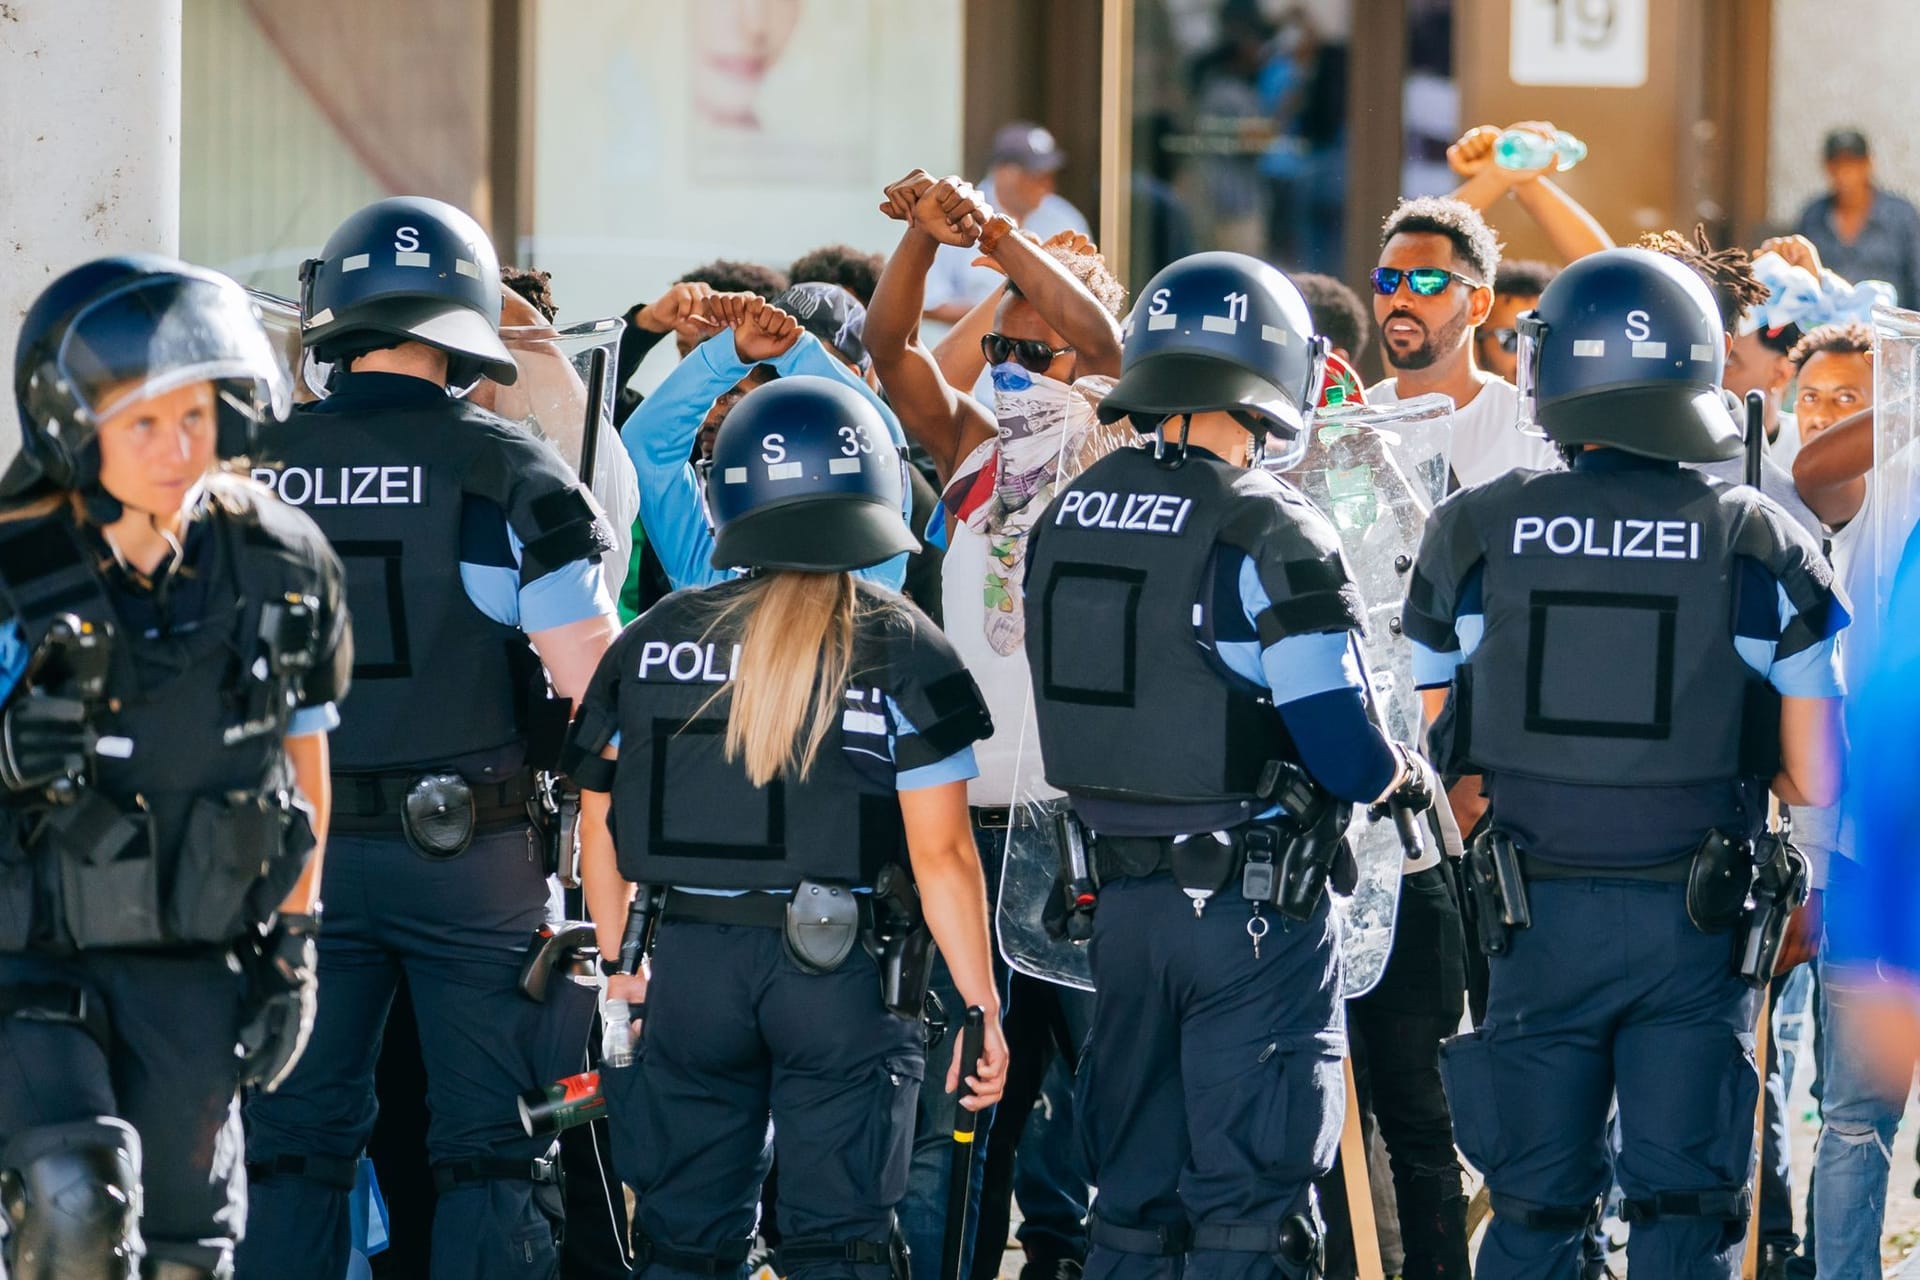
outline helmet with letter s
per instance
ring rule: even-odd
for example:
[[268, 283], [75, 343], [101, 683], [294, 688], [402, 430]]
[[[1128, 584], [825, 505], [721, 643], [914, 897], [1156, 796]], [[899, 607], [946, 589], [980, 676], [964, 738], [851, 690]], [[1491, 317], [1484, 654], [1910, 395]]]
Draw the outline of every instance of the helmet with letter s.
[[1524, 416], [1561, 447], [1604, 446], [1663, 460], [1706, 463], [1739, 456], [1742, 431], [1721, 388], [1727, 345], [1719, 310], [1705, 282], [1684, 264], [1649, 250], [1624, 247], [1589, 255], [1568, 266], [1547, 288], [1535, 309], [1520, 317], [1519, 377]]
[[1154, 431], [1171, 417], [1214, 411], [1228, 412], [1257, 438], [1275, 441], [1280, 456], [1268, 462], [1284, 468], [1306, 450], [1306, 417], [1318, 400], [1328, 347], [1313, 331], [1309, 308], [1297, 287], [1277, 268], [1245, 254], [1211, 250], [1181, 258], [1161, 270], [1147, 284], [1125, 322], [1122, 375], [1098, 409], [1103, 422], [1127, 416], [1139, 431]]
[[707, 509], [715, 534], [714, 567], [829, 573], [862, 569], [920, 548], [902, 513], [907, 490], [906, 461], [876, 408], [852, 388], [826, 377], [798, 375], [781, 378], [753, 389], [730, 411], [715, 436], [707, 482]]

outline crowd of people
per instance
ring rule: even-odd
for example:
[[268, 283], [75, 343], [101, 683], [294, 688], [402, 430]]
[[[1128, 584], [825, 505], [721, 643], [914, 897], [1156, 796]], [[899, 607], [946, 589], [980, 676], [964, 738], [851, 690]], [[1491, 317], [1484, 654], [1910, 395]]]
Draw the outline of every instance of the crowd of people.
[[[1257, 1280], [1378, 1274], [1509, 1277], [1668, 1276], [1877, 1277], [1892, 1144], [1912, 1077], [1885, 1070], [1884, 993], [1822, 906], [1865, 894], [1860, 827], [1843, 805], [1843, 702], [1876, 658], [1885, 552], [1874, 522], [1906, 483], [1875, 450], [1875, 303], [1920, 302], [1907, 205], [1875, 187], [1864, 137], [1828, 139], [1833, 196], [1751, 252], [1668, 230], [1623, 249], [1541, 166], [1494, 164], [1495, 127], [1471, 129], [1446, 152], [1460, 188], [1387, 211], [1367, 289], [1223, 250], [1168, 262], [1132, 299], [1052, 179], [1066, 160], [1045, 128], [1001, 129], [984, 182], [914, 170], [878, 194], [900, 237], [887, 255], [829, 244], [788, 266], [717, 259], [632, 307], [603, 361], [557, 358], [565, 281], [501, 263], [473, 218], [433, 199], [388, 198], [350, 216], [302, 270], [300, 387], [241, 289], [221, 275], [161, 258], [104, 258], [56, 278], [22, 322], [14, 384], [24, 446], [0, 483], [0, 1274], [18, 1277], [733, 1277], [993, 1279], [1017, 1208], [1021, 1280]], [[1363, 600], [1352, 522], [1315, 508], [1302, 480], [1342, 435], [1390, 472], [1396, 412], [1451, 411], [1446, 496], [1396, 563], [1402, 599]], [[1397, 922], [1379, 979], [1356, 992], [1339, 912], [1368, 823], [1399, 831]], [[1425, 723], [1393, 738], [1362, 640], [1381, 603], [1410, 656]], [[1810, 1186], [1792, 1186], [1786, 1097], [1796, 1070], [1815, 1072], [1823, 1122]], [[1564, 262], [1507, 261], [1489, 215], [1516, 208]], [[1053, 886], [1035, 930], [995, 902], [1034, 857]], [[669, 336], [677, 360], [643, 396], [635, 375]], [[1492, 1215], [1475, 1256], [1467, 1164]], [[580, 1123], [535, 1123], [544, 1090]]]

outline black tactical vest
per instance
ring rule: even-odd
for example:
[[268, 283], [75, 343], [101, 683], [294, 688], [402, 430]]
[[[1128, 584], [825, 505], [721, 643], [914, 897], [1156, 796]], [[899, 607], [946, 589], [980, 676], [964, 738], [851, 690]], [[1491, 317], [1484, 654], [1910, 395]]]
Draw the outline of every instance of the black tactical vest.
[[498, 505], [524, 545], [520, 581], [529, 582], [560, 564], [597, 555], [609, 543], [561, 458], [523, 430], [485, 411], [435, 391], [386, 406], [363, 393], [300, 407], [287, 423], [267, 431], [261, 450], [272, 466], [255, 472], [287, 502], [312, 516], [345, 564], [355, 643], [354, 696], [330, 742], [335, 773], [382, 773], [437, 767], [459, 767], [475, 781], [517, 773], [526, 757], [526, 707], [538, 684], [538, 665], [521, 631], [488, 618], [471, 602], [459, 571], [464, 498], [470, 494]]
[[1769, 776], [1777, 766], [1778, 697], [1733, 647], [1738, 555], [1753, 557], [1778, 579], [1807, 618], [1824, 617], [1830, 577], [1785, 515], [1754, 492], [1681, 468], [1511, 474], [1454, 500], [1462, 512], [1444, 516], [1446, 551], [1463, 568], [1483, 562], [1484, 635], [1456, 678], [1454, 756], [1469, 769], [1561, 782], [1607, 786], [1679, 786]]
[[[34, 931], [40, 941], [86, 948], [232, 941], [246, 924], [267, 917], [295, 883], [313, 843], [303, 815], [290, 807], [294, 778], [282, 744], [291, 713], [289, 687], [268, 677], [262, 641], [263, 612], [292, 597], [311, 605], [337, 597], [337, 572], [313, 528], [236, 478], [211, 481], [215, 498], [200, 518], [210, 522], [213, 547], [198, 570], [208, 577], [203, 616], [165, 636], [130, 634], [116, 614], [91, 550], [64, 509], [44, 517], [0, 525], [0, 592], [29, 649], [38, 649], [56, 615], [66, 613], [110, 628], [111, 665], [105, 696], [91, 717], [104, 742], [80, 801], [63, 807], [29, 803], [25, 821], [10, 829], [14, 853], [25, 852], [37, 865], [41, 908], [53, 907], [63, 927], [49, 932], [45, 918]], [[0, 949], [18, 949], [25, 938], [0, 938]]]
[[1047, 782], [1074, 797], [1155, 804], [1228, 804], [1248, 818], [1258, 811], [1270, 760], [1291, 757], [1290, 741], [1267, 692], [1234, 675], [1196, 639], [1194, 618], [1217, 546], [1236, 548], [1249, 555], [1274, 604], [1256, 621], [1263, 646], [1293, 634], [1358, 629], [1363, 613], [1330, 526], [1296, 489], [1266, 472], [1239, 469], [1197, 451], [1176, 468], [1160, 464], [1144, 449], [1123, 449], [1094, 464], [1056, 497], [1034, 528], [1028, 550], [1026, 643]]
[[[603, 663], [575, 733], [594, 735], [596, 721], [609, 713], [620, 737], [612, 791], [612, 822], [621, 874], [630, 881], [718, 889], [791, 889], [805, 876], [870, 886], [881, 866], [905, 859], [905, 845], [896, 788], [897, 771], [941, 760], [992, 732], [983, 700], [956, 654], [927, 618], [905, 600], [861, 583], [851, 679], [838, 717], [805, 779], [785, 777], [758, 788], [723, 753], [736, 631], [715, 628], [720, 609], [747, 585], [744, 580], [669, 595], [630, 626]], [[918, 732], [892, 741], [887, 698], [897, 704]]]

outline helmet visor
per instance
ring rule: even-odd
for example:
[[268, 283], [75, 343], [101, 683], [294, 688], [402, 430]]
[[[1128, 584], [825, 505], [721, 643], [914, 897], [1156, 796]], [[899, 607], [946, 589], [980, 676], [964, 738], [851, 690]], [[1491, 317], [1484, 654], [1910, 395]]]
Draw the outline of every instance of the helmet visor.
[[283, 418], [291, 401], [291, 381], [250, 298], [235, 284], [203, 278], [160, 276], [140, 280], [86, 305], [70, 322], [55, 360], [67, 397], [97, 425], [132, 404], [198, 382], [239, 381], [250, 388], [249, 413]]

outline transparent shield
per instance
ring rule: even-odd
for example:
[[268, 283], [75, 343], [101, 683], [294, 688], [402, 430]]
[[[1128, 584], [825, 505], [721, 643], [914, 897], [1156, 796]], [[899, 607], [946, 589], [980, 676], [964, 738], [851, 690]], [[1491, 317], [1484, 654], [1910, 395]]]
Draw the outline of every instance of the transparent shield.
[[1874, 308], [1875, 360], [1874, 470], [1870, 480], [1871, 537], [1874, 557], [1873, 599], [1851, 601], [1855, 613], [1871, 608], [1875, 617], [1885, 617], [1902, 553], [1920, 514], [1920, 400], [1920, 312], [1882, 306]]
[[248, 293], [259, 312], [271, 343], [288, 369], [294, 371], [292, 391], [293, 402], [297, 404], [310, 402], [324, 396], [324, 380], [316, 387], [311, 380], [307, 355], [302, 349], [300, 311], [296, 301], [256, 289], [248, 289]]
[[[605, 318], [557, 329], [549, 326], [505, 327], [499, 335], [520, 368], [518, 380], [508, 387], [484, 378], [467, 397], [510, 421], [519, 421], [550, 442], [584, 481], [606, 471], [608, 450], [620, 448], [613, 417], [615, 400], [614, 372], [623, 319]], [[584, 456], [589, 440], [594, 448], [591, 462]]]
[[[1413, 681], [1411, 644], [1401, 632], [1400, 614], [1409, 575], [1427, 516], [1446, 491], [1454, 407], [1447, 396], [1427, 395], [1384, 406], [1340, 406], [1318, 411], [1312, 420], [1308, 450], [1302, 462], [1286, 474], [1333, 523], [1367, 609], [1362, 648], [1376, 716], [1388, 737], [1414, 746], [1423, 742], [1421, 702]], [[1361, 812], [1347, 834], [1359, 872], [1353, 893], [1334, 898], [1340, 923], [1345, 993], [1350, 999], [1370, 991], [1384, 971], [1391, 945], [1403, 865], [1408, 853], [1392, 818], [1372, 819]], [[1434, 839], [1426, 821], [1411, 824], [1424, 844]]]
[[[1046, 783], [1030, 686], [1018, 724], [997, 726], [996, 732], [1018, 735], [1014, 767], [1015, 793], [1009, 800], [1007, 842], [996, 909], [995, 934], [1002, 956], [1014, 970], [1047, 982], [1089, 990], [1093, 986], [1086, 938], [1092, 922], [1086, 912], [1069, 912], [1064, 894], [1073, 876], [1062, 873], [1078, 846], [1067, 799]], [[1145, 447], [1124, 420], [1117, 424], [1064, 431], [1051, 476], [1030, 501], [1043, 508], [1057, 490], [1115, 447]], [[1074, 391], [1096, 408], [1114, 382], [1110, 377], [1087, 377], [1074, 383]], [[1008, 544], [994, 543], [994, 554], [1016, 555]]]

